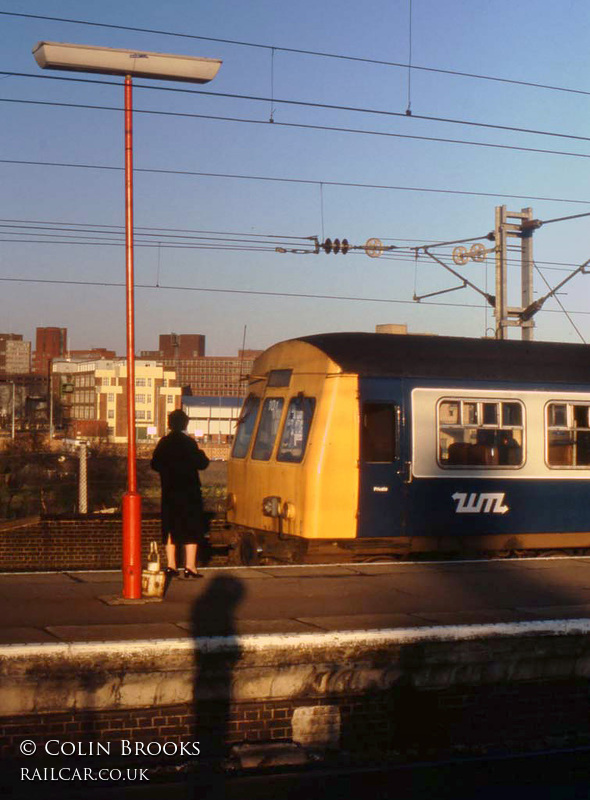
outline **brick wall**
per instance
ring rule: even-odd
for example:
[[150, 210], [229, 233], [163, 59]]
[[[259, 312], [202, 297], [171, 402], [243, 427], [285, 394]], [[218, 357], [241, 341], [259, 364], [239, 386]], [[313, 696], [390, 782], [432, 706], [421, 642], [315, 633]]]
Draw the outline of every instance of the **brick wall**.
[[216, 701], [200, 702], [197, 711], [188, 704], [105, 711], [86, 710], [3, 718], [0, 724], [1, 743], [0, 756], [4, 759], [18, 758], [20, 741], [31, 738], [41, 748], [49, 740], [113, 743], [113, 752], [122, 739], [143, 742], [176, 742], [199, 741], [202, 758], [213, 758], [229, 751], [232, 745], [246, 743], [290, 742], [293, 738], [292, 720], [295, 709], [309, 706], [338, 708], [341, 720], [339, 752], [362, 758], [376, 753], [410, 760], [502, 751], [525, 752], [546, 747], [566, 747], [590, 743], [587, 721], [590, 710], [587, 681], [571, 679], [509, 684], [502, 683], [484, 687], [465, 686], [436, 691], [419, 691], [409, 687], [345, 697], [315, 697], [259, 702], [235, 702], [228, 705]]
[[[119, 569], [122, 561], [122, 521], [120, 515], [85, 515], [87, 516], [46, 518], [21, 526], [8, 525], [0, 529], [0, 571], [33, 571], [87, 569]], [[146, 560], [151, 539], [160, 542], [160, 515], [145, 515], [142, 519], [142, 563]]]
[[[189, 761], [180, 750], [181, 743], [198, 742], [202, 760], [216, 767], [235, 745], [262, 745], [292, 743], [349, 760], [393, 759], [402, 762], [444, 759], [504, 752], [514, 753], [590, 745], [589, 714], [590, 646], [587, 627], [577, 620], [551, 634], [550, 622], [526, 623], [522, 629], [500, 624], [474, 632], [475, 625], [456, 628], [452, 639], [441, 629], [420, 632], [390, 631], [280, 636], [204, 637], [188, 640], [57, 644], [0, 648], [0, 752], [11, 771], [17, 763], [37, 767], [47, 740], [110, 744], [122, 764], [121, 740], [173, 746], [163, 763], [160, 751], [144, 756], [147, 768]], [[36, 758], [18, 759], [23, 740], [37, 742]], [[53, 767], [59, 766], [57, 758], [44, 758]]]

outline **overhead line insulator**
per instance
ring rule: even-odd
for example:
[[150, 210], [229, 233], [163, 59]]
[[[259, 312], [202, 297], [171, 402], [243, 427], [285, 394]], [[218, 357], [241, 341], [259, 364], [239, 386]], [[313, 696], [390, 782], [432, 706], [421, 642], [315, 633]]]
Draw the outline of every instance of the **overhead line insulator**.
[[341, 253], [344, 255], [348, 253], [350, 248], [349, 242], [346, 238], [341, 240], [337, 238], [332, 241], [332, 239], [328, 238], [321, 244], [322, 249], [328, 254], [332, 252], [335, 254]]

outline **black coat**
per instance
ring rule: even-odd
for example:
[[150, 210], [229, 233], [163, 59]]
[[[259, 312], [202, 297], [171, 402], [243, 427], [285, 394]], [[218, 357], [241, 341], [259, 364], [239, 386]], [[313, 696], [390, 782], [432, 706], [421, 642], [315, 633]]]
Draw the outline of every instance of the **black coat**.
[[206, 522], [203, 510], [199, 472], [208, 466], [209, 460], [193, 438], [182, 432], [172, 431], [160, 440], [154, 451], [150, 466], [160, 474], [162, 493], [161, 517], [163, 541], [165, 544], [170, 534], [174, 544], [200, 543], [206, 531]]

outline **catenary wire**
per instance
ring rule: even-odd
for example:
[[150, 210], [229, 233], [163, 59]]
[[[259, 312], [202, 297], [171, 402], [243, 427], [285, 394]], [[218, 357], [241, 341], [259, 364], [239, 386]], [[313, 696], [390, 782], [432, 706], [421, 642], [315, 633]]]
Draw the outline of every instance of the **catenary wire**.
[[163, 30], [88, 21], [42, 15], [14, 12], [0, 11], [0, 15], [6, 16], [45, 20], [85, 26], [121, 30], [213, 42], [238, 46], [285, 52], [302, 55], [364, 63], [454, 76], [522, 86], [546, 90], [585, 95], [590, 95], [589, 91], [534, 82], [466, 72], [370, 58], [296, 48], [283, 47], [223, 38], [209, 37], [200, 35]]
[[[109, 225], [98, 223], [83, 223], [29, 219], [16, 219], [0, 218], [0, 229], [5, 229], [5, 235], [12, 235], [15, 228], [14, 235], [22, 235], [22, 232], [30, 232], [30, 236], [55, 236], [57, 231], [60, 235], [73, 234], [67, 238], [89, 238], [120, 243], [126, 229], [121, 225]], [[269, 240], [292, 240], [301, 244], [315, 241], [316, 237], [287, 234], [278, 234], [190, 229], [163, 228], [151, 226], [135, 226], [136, 235], [158, 240], [158, 244], [166, 245], [163, 239], [208, 241], [226, 243], [230, 242], [249, 243], [276, 243]], [[410, 239], [383, 237], [385, 241], [420, 242], [419, 244], [399, 245], [395, 248], [399, 255], [405, 250], [411, 252], [448, 246], [459, 243], [488, 238], [490, 234], [484, 234], [479, 236], [443, 242], [430, 239]], [[535, 220], [541, 226], [554, 222], [560, 222], [583, 218], [590, 216], [590, 212], [543, 220]], [[571, 262], [537, 261], [537, 263], [546, 265], [575, 266]], [[519, 259], [507, 259], [508, 263], [520, 263]], [[520, 245], [514, 245], [508, 249], [519, 251]], [[81, 237], [81, 233], [95, 234], [91, 237]]]
[[[554, 299], [558, 304], [568, 320], [578, 335], [581, 340], [583, 344], [587, 344], [585, 337], [583, 335], [571, 317], [570, 313], [566, 310], [558, 296], [554, 294]], [[535, 269], [536, 270], [548, 289], [551, 290], [552, 288], [541, 270], [538, 266], [536, 262], [533, 262]]]
[[[145, 284], [136, 283], [136, 289], [206, 292], [228, 294], [252, 295], [291, 298], [336, 300], [335, 301], [370, 302], [411, 305], [415, 305], [415, 301], [396, 299], [304, 293], [275, 292], [259, 290], [231, 289], [204, 287]], [[0, 282], [14, 282], [81, 286], [92, 286], [110, 288], [124, 288], [125, 284], [121, 282], [77, 281], [60, 279], [36, 279], [17, 277], [6, 277], [0, 276]], [[424, 305], [457, 308], [483, 309], [488, 306], [481, 304], [434, 302], [420, 303]], [[539, 313], [562, 313], [561, 309], [541, 309]], [[569, 314], [590, 315], [590, 311], [579, 310], [573, 311], [569, 310]]]
[[[0, 228], [23, 227], [26, 231], [27, 225], [36, 228], [40, 231], [58, 231], [74, 233], [76, 228], [83, 230], [88, 229], [92, 232], [99, 234], [110, 234], [118, 237], [117, 244], [124, 235], [125, 227], [121, 225], [107, 225], [99, 223], [67, 222], [60, 222], [53, 220], [7, 219], [0, 218]], [[142, 235], [159, 237], [162, 232], [180, 234], [179, 239], [192, 238], [192, 234], [199, 234], [199, 237], [227, 236], [248, 237], [242, 241], [249, 241], [254, 237], [266, 239], [278, 239], [282, 241], [292, 239], [301, 242], [308, 242], [314, 237], [306, 236], [296, 236], [292, 234], [248, 233], [240, 231], [211, 231], [192, 228], [162, 228], [142, 226], [135, 226], [134, 230]], [[434, 239], [406, 239], [387, 237], [383, 237], [383, 241], [414, 242], [420, 241], [420, 245], [399, 245], [398, 251], [421, 249], [425, 246], [433, 247], [441, 245]], [[537, 264], [576, 268], [577, 264], [565, 261], [541, 261], [537, 260]], [[507, 263], [520, 264], [520, 259], [513, 259], [508, 258]], [[116, 229], [96, 232], [96, 228]], [[156, 233], [143, 233], [147, 231], [156, 231]], [[404, 257], [396, 260], [408, 260]], [[577, 218], [577, 214], [570, 218]], [[190, 234], [186, 236], [181, 234]]]
[[[271, 123], [266, 120], [232, 117], [184, 112], [176, 112], [148, 109], [140, 109], [134, 108], [134, 114], [139, 114], [192, 119], [200, 119], [258, 125], [271, 125], [277, 127], [332, 132], [432, 142], [456, 144], [461, 145], [533, 153], [581, 158], [590, 158], [590, 153], [577, 153], [569, 151], [552, 150], [547, 148], [535, 148], [487, 142], [478, 142], [471, 140], [454, 139], [445, 137], [435, 137], [345, 127], [278, 121]], [[88, 104], [33, 100], [28, 100], [17, 98], [0, 98], [0, 102], [19, 104], [67, 108], [121, 112], [121, 107]]]
[[[563, 203], [590, 205], [590, 200], [538, 196], [500, 192], [480, 192], [464, 190], [442, 189], [427, 187], [414, 187], [380, 184], [296, 178], [286, 178], [270, 176], [249, 175], [230, 173], [218, 173], [184, 170], [176, 170], [134, 167], [134, 173], [163, 174], [230, 179], [290, 183], [317, 186], [325, 186], [429, 193], [450, 194], [466, 196], [488, 197]], [[109, 171], [123, 171], [125, 167], [112, 165], [89, 164], [16, 159], [0, 159], [0, 163], [27, 166], [42, 166], [62, 168], [87, 169], [93, 169]]]
[[[267, 246], [268, 247], [220, 245], [209, 245], [205, 244], [195, 245], [178, 243], [180, 244], [167, 244], [164, 249], [195, 250], [214, 250], [244, 252], [248, 251], [259, 252], [275, 252], [275, 247]], [[71, 241], [66, 239], [60, 240], [34, 239], [12, 239], [0, 238], [0, 242], [11, 243], [41, 244], [46, 245], [50, 244], [65, 245], [94, 246], [121, 247], [125, 246], [123, 242], [97, 241]], [[150, 243], [134, 242], [134, 246], [140, 248], [159, 248], [158, 242]], [[313, 250], [308, 252], [313, 255]]]
[[[108, 235], [118, 237], [110, 240], [118, 243], [123, 235], [123, 232], [108, 232], [94, 231], [89, 228], [82, 228], [77, 232], [69, 229], [56, 227], [52, 229], [35, 225], [9, 225], [0, 223], [0, 229], [11, 228], [17, 228], [20, 236], [20, 231], [28, 231], [33, 235], [39, 236], [44, 235], [50, 236], [72, 234], [77, 238], [83, 239], [88, 238], [96, 239], [99, 234], [104, 241]], [[230, 234], [224, 235], [224, 239], [216, 239], [212, 236], [190, 234], [182, 235], [161, 232], [153, 233], [142, 231], [139, 235], [146, 237], [152, 237], [159, 240], [166, 239], [179, 239], [202, 240], [207, 239], [224, 243], [247, 242], [252, 241], [241, 238], [235, 238]], [[255, 243], [260, 244], [276, 244], [273, 242], [267, 241], [263, 234]], [[304, 241], [309, 237], [288, 237], [299, 240]], [[81, 235], [83, 233], [96, 234], [91, 237], [85, 237]], [[52, 230], [61, 230], [60, 234], [51, 233]], [[272, 237], [276, 239], [281, 237]]]
[[[199, 239], [200, 243], [180, 241], [164, 242], [162, 238], [175, 238], [155, 233], [150, 234], [138, 232], [135, 244], [137, 248], [156, 248], [167, 249], [252, 251], [276, 253], [276, 242], [268, 243], [263, 240], [258, 241], [250, 239], [219, 239], [203, 236], [181, 236], [180, 239]], [[70, 228], [61, 228], [32, 230], [30, 236], [39, 238], [21, 238], [25, 235], [7, 230], [0, 240], [5, 243], [72, 245], [95, 245], [124, 247], [123, 233], [97, 231], [95, 236], [82, 236]], [[396, 253], [383, 254], [380, 260], [414, 264], [416, 258], [407, 251], [424, 250], [425, 244], [417, 246], [399, 246]], [[536, 261], [547, 270], [561, 272], [569, 272], [578, 265], [570, 262]], [[360, 249], [350, 250], [349, 255], [364, 255], [361, 245], [356, 247]], [[507, 265], [520, 264], [520, 260], [507, 258]], [[314, 255], [316, 251], [299, 249], [300, 254]], [[140, 239], [142, 236], [152, 236], [156, 241]], [[290, 238], [308, 241], [310, 237], [292, 237]], [[0, 224], [0, 228], [12, 227]], [[469, 241], [482, 237], [470, 237]], [[429, 249], [441, 245], [432, 244]], [[60, 231], [62, 233], [52, 233], [51, 230]], [[292, 244], [283, 240], [283, 243], [292, 246]]]
[[[215, 231], [199, 229], [180, 229], [167, 227], [163, 228], [152, 226], [140, 226], [134, 225], [134, 231], [156, 231], [195, 234], [205, 234], [227, 236], [258, 237], [275, 238], [283, 240], [292, 239], [303, 241], [313, 238], [308, 236], [282, 235], [275, 234], [228, 231]], [[84, 228], [89, 227], [96, 228], [117, 229], [113, 232], [123, 234], [125, 229], [123, 225], [110, 225], [98, 223], [83, 223], [40, 220], [0, 218], [0, 223], [14, 223], [52, 226], [57, 230], [61, 229], [66, 230], [73, 228]], [[415, 243], [420, 241], [421, 245], [435, 246], [438, 240], [415, 238], [410, 239], [397, 237], [383, 237], [383, 241], [389, 241], [412, 242], [412, 245], [399, 246], [413, 251], [417, 245]], [[540, 264], [550, 264], [566, 266], [577, 266], [568, 262], [536, 261]]]
[[[195, 229], [160, 228], [153, 226], [142, 226], [134, 225], [134, 231], [163, 231], [180, 233], [199, 234], [224, 235], [251, 237], [262, 236], [269, 238], [305, 240], [310, 238], [292, 235], [285, 235], [262, 233], [237, 232], [233, 231], [215, 231]], [[11, 223], [43, 225], [74, 228], [85, 227], [114, 229], [122, 234], [125, 230], [125, 226], [121, 225], [111, 225], [96, 223], [84, 223], [36, 220], [24, 219], [14, 219], [2, 218], [0, 223]], [[415, 241], [413, 240], [403, 240], [406, 241]]]
[[[402, 118], [408, 120], [408, 113], [388, 110], [286, 99], [210, 91], [211, 90], [191, 89], [163, 86], [152, 86], [133, 82], [134, 89], [139, 89], [215, 97], [285, 105], [333, 111], [343, 111], [371, 115]], [[568, 139], [586, 142], [590, 141], [590, 137], [572, 134], [513, 126], [412, 113], [409, 119], [482, 128], [507, 132], [514, 132]], [[37, 75], [33, 73], [11, 72], [0, 70], [0, 74], [37, 79], [105, 85], [120, 89], [122, 83], [97, 79], [77, 78], [49, 75]]]

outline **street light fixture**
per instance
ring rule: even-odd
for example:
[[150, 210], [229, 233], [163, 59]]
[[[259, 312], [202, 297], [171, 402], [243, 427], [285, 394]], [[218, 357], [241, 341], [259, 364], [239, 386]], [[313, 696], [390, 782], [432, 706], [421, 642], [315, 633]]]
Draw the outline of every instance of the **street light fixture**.
[[215, 77], [222, 62], [214, 59], [64, 43], [42, 41], [34, 45], [33, 54], [40, 68], [117, 75], [124, 76], [125, 118], [125, 220], [126, 242], [126, 319], [127, 341], [127, 410], [128, 450], [127, 491], [123, 498], [123, 598], [138, 600], [141, 596], [141, 497], [137, 490], [136, 442], [135, 429], [135, 370], [134, 303], [133, 184], [132, 91], [132, 76], [154, 79], [199, 83], [207, 83]]

